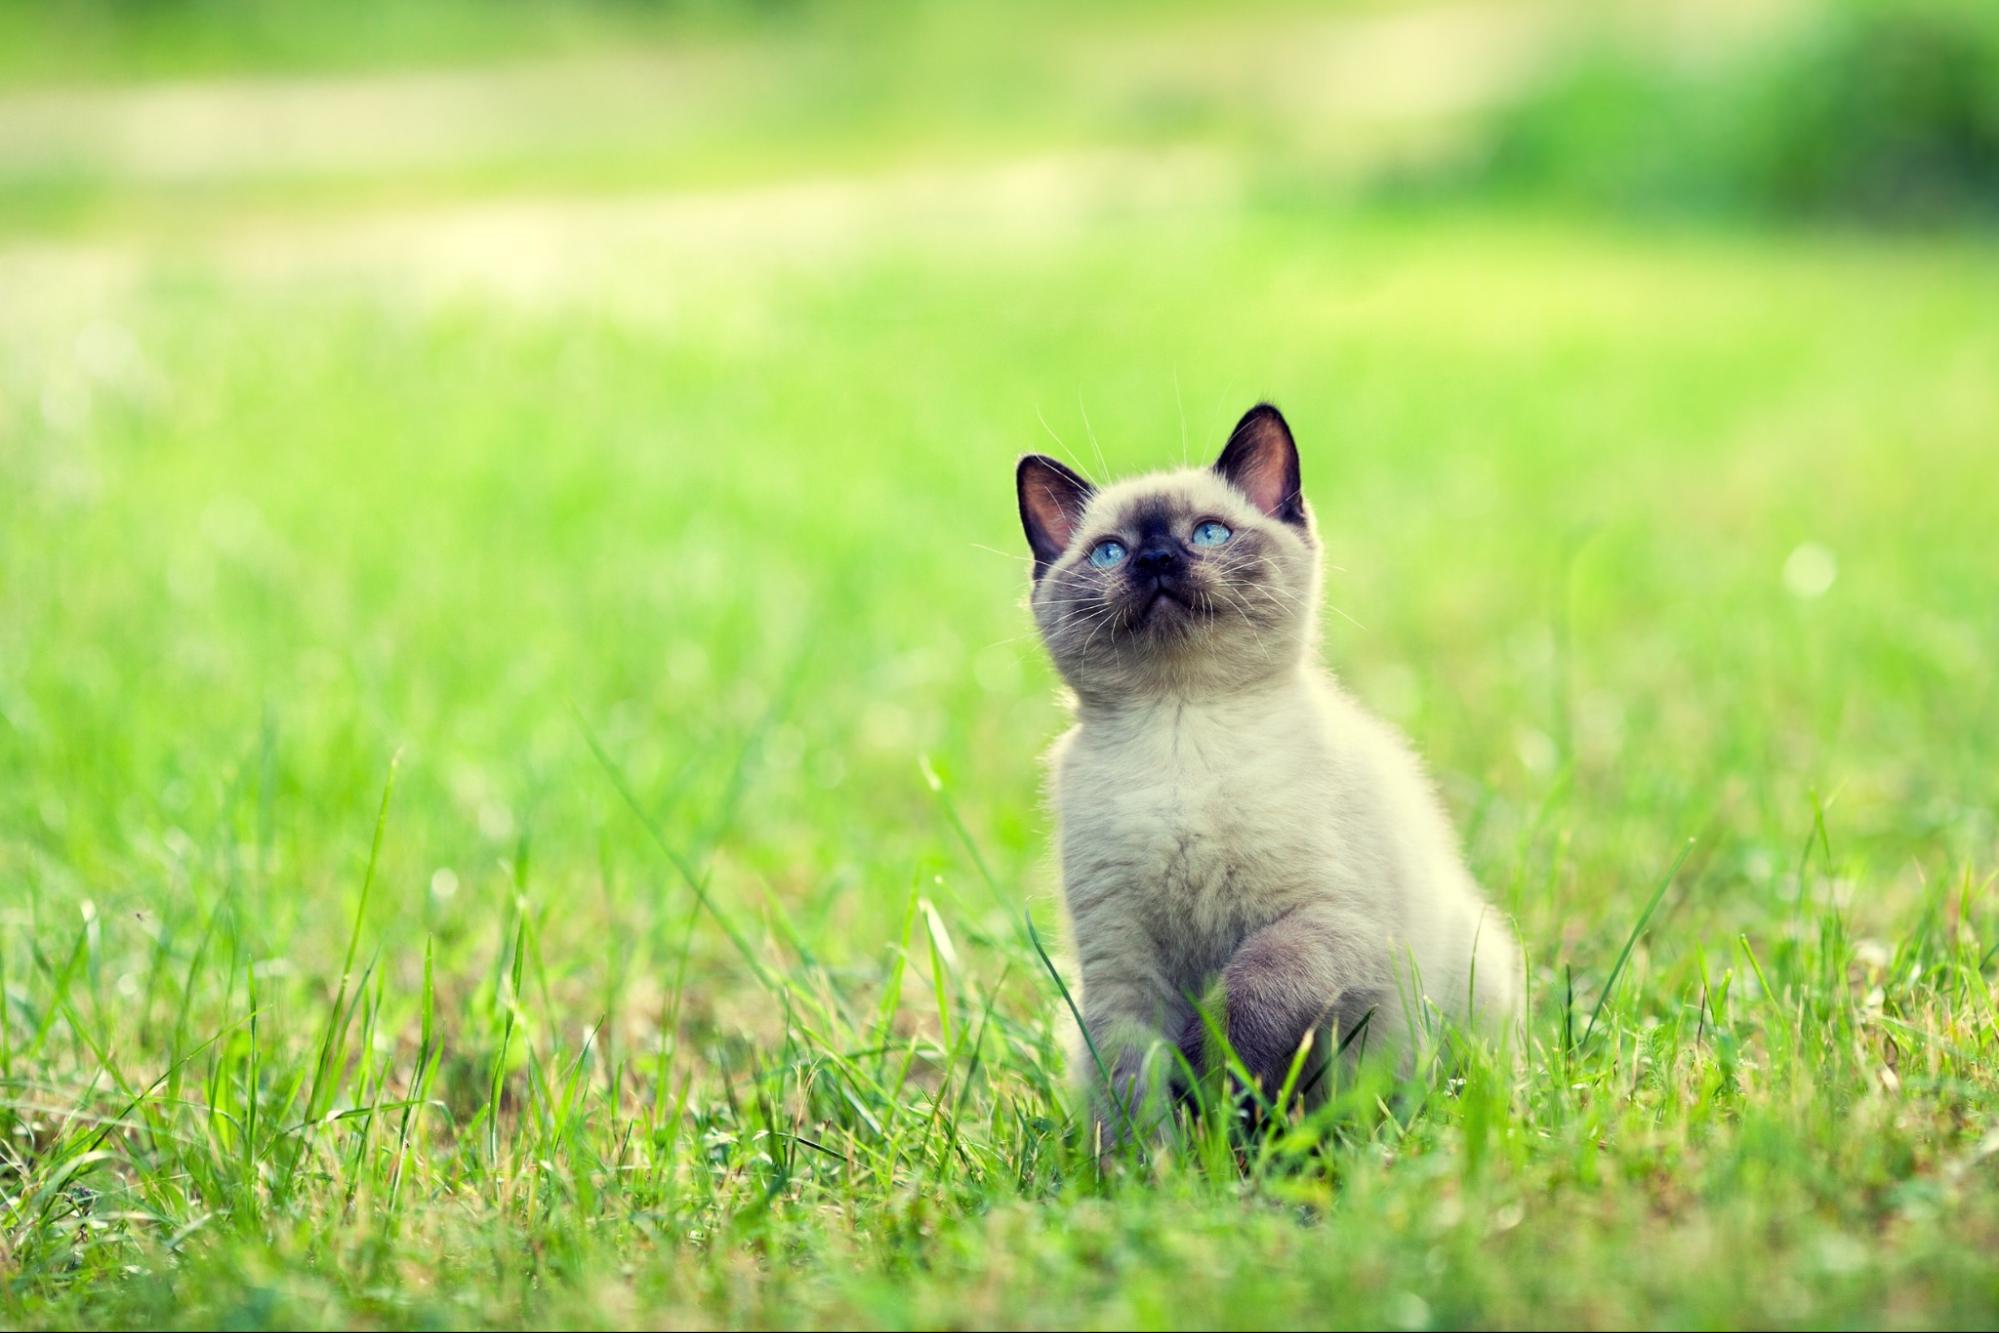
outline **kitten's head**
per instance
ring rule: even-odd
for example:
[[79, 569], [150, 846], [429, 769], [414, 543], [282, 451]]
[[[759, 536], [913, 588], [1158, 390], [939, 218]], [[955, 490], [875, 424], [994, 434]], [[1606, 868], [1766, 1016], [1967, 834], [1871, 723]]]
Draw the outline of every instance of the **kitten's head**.
[[1032, 608], [1044, 642], [1064, 679], [1087, 701], [1114, 701], [1142, 694], [1223, 692], [1294, 669], [1313, 640], [1318, 589], [1317, 543], [1301, 491], [1298, 453], [1287, 424], [1275, 408], [1260, 404], [1240, 420], [1213, 468], [1149, 475], [1097, 489], [1058, 461], [1034, 454], [1021, 459], [1017, 472], [1019, 508], [1034, 561]]

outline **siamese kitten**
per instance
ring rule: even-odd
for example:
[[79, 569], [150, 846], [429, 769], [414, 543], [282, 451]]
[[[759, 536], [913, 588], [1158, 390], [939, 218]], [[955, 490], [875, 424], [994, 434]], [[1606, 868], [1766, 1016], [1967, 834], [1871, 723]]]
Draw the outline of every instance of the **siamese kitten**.
[[[1028, 455], [1017, 466], [1018, 505], [1033, 559], [1032, 613], [1055, 665], [1072, 692], [1076, 723], [1051, 754], [1064, 886], [1081, 973], [1083, 1023], [1121, 1098], [1172, 1079], [1171, 1044], [1201, 1069], [1211, 1022], [1221, 1028], [1250, 1073], [1274, 1094], [1309, 1032], [1316, 1034], [1307, 1070], [1319, 1084], [1328, 1050], [1391, 1049], [1405, 1058], [1434, 1013], [1495, 1032], [1515, 1020], [1522, 983], [1519, 949], [1462, 864], [1448, 820], [1406, 741], [1344, 694], [1315, 659], [1320, 549], [1300, 487], [1300, 461], [1289, 427], [1275, 408], [1259, 404], [1240, 420], [1213, 468], [1149, 475], [1097, 489], [1053, 458]], [[1094, 1084], [1096, 1058], [1083, 1049], [1079, 1064]]]

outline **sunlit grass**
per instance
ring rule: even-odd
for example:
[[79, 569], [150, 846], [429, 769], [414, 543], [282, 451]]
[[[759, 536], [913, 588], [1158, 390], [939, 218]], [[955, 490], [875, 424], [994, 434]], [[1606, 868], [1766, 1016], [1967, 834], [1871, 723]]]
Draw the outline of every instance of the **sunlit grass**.
[[[1028, 235], [967, 233], [811, 255], [634, 253], [616, 288], [524, 303], [480, 288], [435, 300], [393, 276], [267, 279], [212, 255], [159, 264], [102, 303], [46, 293], [0, 318], [0, 1182], [0, 1317], [10, 1324], [948, 1324], [1975, 1323], [1999, 1307], [1995, 967], [1993, 428], [1999, 421], [1999, 257], [1977, 243], [1603, 232], [1499, 217], [1347, 216], [1267, 195], [1242, 206], [1082, 216]], [[1522, 1055], [1353, 1078], [1322, 1112], [1233, 1140], [1219, 1120], [1102, 1169], [1067, 1093], [1065, 1006], [1028, 933], [1059, 939], [1036, 755], [1062, 724], [1024, 613], [1010, 461], [1052, 447], [1094, 473], [1206, 457], [1243, 405], [1268, 395], [1294, 420], [1329, 555], [1327, 658], [1429, 754], [1483, 883], [1518, 920], [1534, 980]]]

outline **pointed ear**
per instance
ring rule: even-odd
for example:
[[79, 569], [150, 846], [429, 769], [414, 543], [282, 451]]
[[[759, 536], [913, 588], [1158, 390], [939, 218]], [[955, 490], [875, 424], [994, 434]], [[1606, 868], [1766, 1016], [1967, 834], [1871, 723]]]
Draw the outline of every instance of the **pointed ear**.
[[1266, 403], [1252, 408], [1236, 425], [1213, 470], [1243, 493], [1255, 506], [1269, 516], [1301, 526], [1306, 525], [1306, 511], [1302, 495], [1298, 452], [1288, 425], [1276, 408]]
[[1094, 488], [1064, 464], [1043, 455], [1022, 456], [1017, 466], [1017, 490], [1021, 521], [1035, 561], [1034, 576], [1037, 580], [1068, 546]]

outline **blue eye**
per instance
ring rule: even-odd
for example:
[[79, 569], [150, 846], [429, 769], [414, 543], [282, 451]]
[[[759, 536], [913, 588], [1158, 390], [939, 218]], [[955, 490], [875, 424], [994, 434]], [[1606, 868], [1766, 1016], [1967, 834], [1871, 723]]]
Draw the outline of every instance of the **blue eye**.
[[1207, 547], [1220, 546], [1230, 540], [1232, 533], [1227, 526], [1217, 521], [1209, 520], [1198, 524], [1194, 529], [1192, 535], [1193, 545]]
[[1097, 544], [1091, 551], [1088, 557], [1090, 565], [1101, 569], [1111, 567], [1123, 560], [1126, 554], [1126, 548], [1121, 542], [1114, 540], [1106, 540]]

